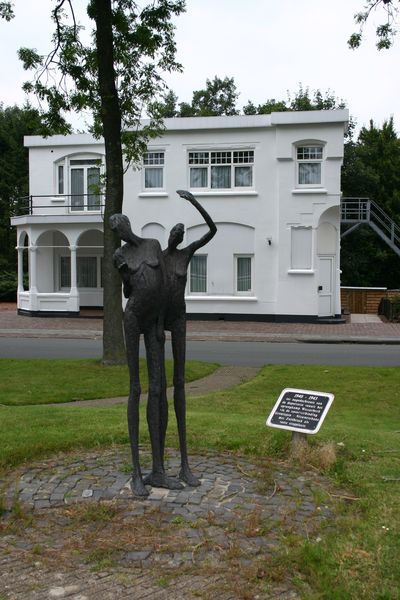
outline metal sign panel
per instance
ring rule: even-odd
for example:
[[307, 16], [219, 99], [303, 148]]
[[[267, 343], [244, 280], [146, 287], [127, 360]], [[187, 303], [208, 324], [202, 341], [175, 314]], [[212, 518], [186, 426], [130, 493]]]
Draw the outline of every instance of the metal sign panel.
[[294, 431], [311, 434], [317, 434], [334, 399], [334, 395], [330, 393], [324, 392], [290, 388], [285, 388], [281, 393], [268, 418], [266, 424], [269, 426]]

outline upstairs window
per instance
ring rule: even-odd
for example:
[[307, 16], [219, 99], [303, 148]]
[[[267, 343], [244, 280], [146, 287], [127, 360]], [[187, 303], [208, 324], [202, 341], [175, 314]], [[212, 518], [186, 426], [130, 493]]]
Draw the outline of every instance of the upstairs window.
[[159, 190], [164, 188], [164, 176], [165, 154], [162, 150], [156, 152], [150, 151], [145, 153], [143, 157], [144, 175], [144, 189], [155, 190]]
[[87, 157], [83, 156], [79, 157], [75, 155], [74, 158], [66, 157], [56, 163], [56, 192], [61, 195], [66, 195], [68, 198], [69, 209], [71, 212], [80, 211], [100, 211], [102, 204], [102, 191], [101, 180], [102, 160], [100, 156], [96, 158]]
[[189, 162], [189, 176], [190, 188], [199, 188], [204, 190], [213, 189], [232, 189], [253, 188], [253, 180], [254, 150], [225, 150], [223, 151], [197, 151], [189, 152], [188, 160]]
[[296, 148], [297, 156], [297, 184], [300, 186], [305, 186], [309, 187], [316, 186], [320, 186], [322, 182], [322, 171], [323, 147], [319, 145], [311, 145], [307, 146], [300, 146]]
[[101, 205], [100, 186], [100, 167], [98, 159], [70, 159], [70, 166], [71, 194], [71, 211], [80, 211], [84, 210], [91, 211], [98, 211]]

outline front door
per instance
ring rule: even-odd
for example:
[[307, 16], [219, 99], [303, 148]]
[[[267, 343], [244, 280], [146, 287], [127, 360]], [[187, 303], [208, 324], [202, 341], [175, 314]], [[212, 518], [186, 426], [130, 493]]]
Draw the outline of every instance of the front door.
[[319, 274], [318, 297], [318, 316], [322, 317], [334, 315], [334, 299], [333, 295], [334, 285], [334, 256], [320, 256], [318, 262], [319, 266], [318, 270]]

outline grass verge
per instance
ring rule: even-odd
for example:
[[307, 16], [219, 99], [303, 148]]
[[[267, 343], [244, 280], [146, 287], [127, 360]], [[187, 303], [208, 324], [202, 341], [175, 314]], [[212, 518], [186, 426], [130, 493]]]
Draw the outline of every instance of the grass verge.
[[[400, 596], [400, 436], [400, 371], [394, 368], [288, 366], [266, 366], [256, 378], [232, 390], [206, 397], [188, 399], [188, 442], [191, 453], [210, 450], [244, 454], [250, 457], [271, 456], [286, 458], [290, 439], [289, 432], [265, 428], [265, 420], [281, 390], [286, 387], [297, 387], [335, 393], [335, 400], [319, 435], [310, 438], [312, 452], [304, 459], [318, 468], [319, 447], [335, 449], [338, 458], [326, 462], [325, 468], [343, 496], [334, 529], [323, 531], [317, 542], [295, 535], [265, 563], [266, 583], [280, 571], [288, 575], [303, 597], [308, 599], [347, 600], [362, 598], [366, 600], [397, 600]], [[60, 451], [128, 442], [125, 409], [118, 406], [111, 408], [78, 408], [34, 406], [2, 407], [0, 411], [0, 465], [6, 469], [36, 457]], [[177, 446], [175, 422], [171, 417], [167, 446]], [[146, 423], [142, 406], [141, 421], [141, 441], [148, 442]]]
[[[104, 365], [98, 360], [34, 360], [0, 359], [0, 401], [2, 405], [16, 406], [71, 402], [81, 400], [122, 396], [129, 394], [129, 375], [127, 366]], [[186, 380], [190, 381], [198, 379], [209, 374], [217, 368], [216, 364], [188, 361], [186, 365]], [[146, 365], [145, 360], [140, 360], [140, 378], [143, 391], [147, 389], [148, 382]], [[168, 385], [172, 383], [172, 360], [166, 360], [166, 370]]]

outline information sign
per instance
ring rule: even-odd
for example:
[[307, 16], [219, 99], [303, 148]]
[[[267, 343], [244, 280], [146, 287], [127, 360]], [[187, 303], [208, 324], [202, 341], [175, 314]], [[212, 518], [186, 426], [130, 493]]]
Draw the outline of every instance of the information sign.
[[314, 434], [318, 432], [327, 413], [334, 399], [334, 395], [330, 393], [290, 388], [286, 388], [281, 393], [267, 420], [267, 425], [273, 427], [280, 428], [305, 433]]

